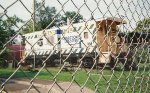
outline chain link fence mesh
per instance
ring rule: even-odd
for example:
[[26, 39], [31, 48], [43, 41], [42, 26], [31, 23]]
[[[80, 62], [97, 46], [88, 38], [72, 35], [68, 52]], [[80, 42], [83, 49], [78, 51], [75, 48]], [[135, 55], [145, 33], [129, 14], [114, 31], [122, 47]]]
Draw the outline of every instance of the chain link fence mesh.
[[138, 93], [150, 93], [150, 63], [149, 59], [150, 55], [149, 41], [150, 35], [149, 36], [150, 26], [150, 0], [4, 0], [0, 2], [0, 53], [0, 93], [25, 93], [23, 92], [32, 93], [97, 93]]

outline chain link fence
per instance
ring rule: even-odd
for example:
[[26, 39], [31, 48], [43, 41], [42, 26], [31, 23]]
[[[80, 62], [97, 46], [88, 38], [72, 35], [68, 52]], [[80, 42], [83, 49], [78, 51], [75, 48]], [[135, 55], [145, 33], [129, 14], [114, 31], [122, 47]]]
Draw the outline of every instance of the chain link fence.
[[0, 93], [51, 93], [127, 93], [150, 93], [150, 62], [149, 58], [150, 56], [149, 43], [150, 33], [149, 35], [150, 27], [150, 0], [1, 0], [0, 3], [0, 86]]

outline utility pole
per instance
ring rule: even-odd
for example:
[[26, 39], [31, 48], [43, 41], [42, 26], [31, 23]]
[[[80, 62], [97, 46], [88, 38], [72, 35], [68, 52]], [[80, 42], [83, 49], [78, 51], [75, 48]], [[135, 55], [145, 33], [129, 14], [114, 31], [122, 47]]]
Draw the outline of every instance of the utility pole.
[[35, 30], [35, 0], [33, 0], [33, 12], [32, 16], [33, 28], [33, 33]]
[[[33, 11], [32, 16], [33, 28], [33, 32], [35, 32], [35, 0], [33, 0]], [[36, 59], [36, 55], [34, 52], [34, 58], [33, 68], [35, 71], [35, 63]], [[34, 51], [35, 53], [34, 47], [33, 48], [33, 53]]]

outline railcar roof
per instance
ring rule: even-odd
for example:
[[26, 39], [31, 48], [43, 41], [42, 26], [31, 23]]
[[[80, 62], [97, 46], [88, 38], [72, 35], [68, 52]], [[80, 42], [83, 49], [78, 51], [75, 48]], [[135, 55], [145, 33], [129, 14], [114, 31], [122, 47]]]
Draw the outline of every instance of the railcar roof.
[[121, 18], [113, 17], [104, 17], [106, 18], [101, 18], [93, 20], [91, 20], [79, 23], [71, 23], [70, 25], [66, 25], [58, 27], [53, 27], [49, 29], [38, 31], [37, 31], [30, 33], [24, 34], [27, 36], [33, 34], [39, 34], [45, 31], [45, 32], [48, 31], [55, 31], [59, 29], [65, 29], [69, 27], [70, 26], [77, 26], [84, 25], [90, 23], [94, 23], [100, 21], [104, 21], [108, 20], [113, 22], [113, 21], [118, 23], [119, 24], [126, 24], [127, 22]]

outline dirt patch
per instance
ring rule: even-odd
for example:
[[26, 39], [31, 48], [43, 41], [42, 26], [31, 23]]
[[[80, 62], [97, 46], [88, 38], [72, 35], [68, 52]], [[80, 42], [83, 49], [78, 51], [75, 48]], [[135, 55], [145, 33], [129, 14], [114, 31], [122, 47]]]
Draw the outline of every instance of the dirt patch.
[[9, 93], [16, 91], [19, 91], [24, 90], [29, 88], [29, 85], [19, 84], [13, 83], [9, 83], [11, 84], [7, 84], [6, 83], [5, 88], [8, 92]]
[[[37, 93], [37, 90], [40, 91], [40, 93], [48, 93], [46, 92], [50, 91], [50, 93], [64, 93], [64, 90], [67, 93], [94, 93], [93, 91], [87, 88], [86, 87], [82, 88], [76, 84], [68, 82], [56, 82], [58, 83], [53, 85], [54, 82], [53, 81], [43, 80], [35, 79], [33, 82], [34, 86], [38, 89], [36, 90], [34, 87], [31, 87], [30, 91], [29, 89], [29, 93]], [[9, 80], [12, 82], [8, 82], [5, 86], [5, 91], [6, 89], [8, 93], [22, 93], [27, 92], [27, 91], [30, 87], [31, 85], [30, 79], [26, 79], [19, 78], [17, 79]], [[49, 90], [50, 89], [52, 90]]]
[[[32, 81], [36, 84], [41, 84], [48, 85], [53, 83], [53, 81], [45, 80], [36, 79]], [[29, 82], [29, 84], [31, 80], [30, 79], [22, 78], [17, 78], [13, 80], [17, 81], [15, 82], [20, 81]]]

